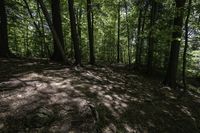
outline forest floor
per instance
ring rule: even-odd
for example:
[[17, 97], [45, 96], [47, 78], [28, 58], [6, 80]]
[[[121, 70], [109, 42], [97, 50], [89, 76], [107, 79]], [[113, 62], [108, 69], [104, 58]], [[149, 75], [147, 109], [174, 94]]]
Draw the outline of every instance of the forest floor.
[[122, 67], [94, 67], [90, 66], [80, 67], [68, 67], [44, 61], [32, 60], [4, 59], [0, 59], [0, 132], [5, 133], [35, 133], [39, 132], [46, 133], [91, 133], [95, 132], [110, 133], [200, 133], [200, 94], [195, 92], [190, 91], [182, 96], [175, 90], [161, 86], [159, 79], [154, 79], [143, 76], [135, 72], [130, 72]]

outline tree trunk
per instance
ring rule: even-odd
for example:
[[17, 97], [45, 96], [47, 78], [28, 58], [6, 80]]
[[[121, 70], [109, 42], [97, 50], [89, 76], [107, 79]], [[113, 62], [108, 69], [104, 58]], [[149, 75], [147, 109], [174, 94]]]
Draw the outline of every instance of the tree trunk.
[[121, 21], [120, 23], [121, 19], [120, 21], [121, 17], [120, 13], [121, 9], [120, 3], [119, 1], [118, 8], [118, 34], [117, 47], [117, 63], [120, 63], [120, 31]]
[[157, 4], [155, 0], [152, 0], [151, 3], [151, 13], [150, 28], [148, 40], [148, 48], [147, 63], [147, 70], [149, 74], [152, 70], [153, 65], [154, 51], [154, 47], [155, 39], [153, 35], [153, 32], [154, 28], [153, 27], [155, 24], [156, 10]]
[[174, 30], [172, 34], [172, 38], [171, 47], [170, 57], [168, 65], [168, 68], [165, 80], [164, 82], [165, 84], [170, 86], [171, 87], [176, 87], [177, 72], [179, 56], [180, 44], [181, 43], [182, 31], [184, 14], [184, 8], [186, 0], [175, 0], [176, 4], [176, 14], [174, 20]]
[[48, 24], [53, 35], [54, 40], [56, 43], [54, 44], [56, 44], [59, 51], [61, 55], [61, 59], [65, 64], [66, 60], [65, 54], [63, 49], [62, 44], [58, 35], [55, 29], [53, 24], [52, 23], [51, 19], [45, 6], [42, 0], [37, 0], [37, 1], [40, 5], [46, 20]]
[[[41, 41], [39, 42], [41, 42], [40, 46], [41, 44], [40, 48], [41, 46], [41, 57], [44, 57], [43, 45], [43, 41], [41, 40], [45, 37], [44, 36], [41, 31], [40, 28], [34, 19], [33, 14], [32, 16], [32, 12], [29, 6], [27, 1], [25, 0], [23, 0], [24, 3], [26, 8], [27, 8], [29, 15], [33, 21], [33, 23], [36, 29], [39, 34], [38, 39], [39, 37]], [[39, 15], [40, 17], [41, 15], [40, 14], [40, 10], [38, 2], [37, 3], [37, 11]]]
[[[144, 37], [142, 36], [141, 35], [139, 42], [140, 40], [139, 44], [140, 46], [139, 47], [138, 60], [138, 64], [141, 65], [142, 65], [142, 57], [143, 51], [144, 47], [143, 49], [144, 43], [143, 45], [144, 41]], [[142, 15], [141, 33], [139, 34], [143, 35], [144, 34], [145, 26], [146, 19], [146, 15], [148, 8], [148, 2], [145, 6], [145, 10], [143, 14]]]
[[8, 44], [8, 38], [7, 23], [7, 17], [5, 5], [5, 1], [4, 0], [0, 0], [0, 57], [9, 57], [11, 55]]
[[25, 57], [29, 57], [30, 56], [29, 51], [29, 32], [28, 25], [26, 25], [26, 30], [25, 43]]
[[[60, 0], [51, 0], [52, 12], [52, 19], [53, 25], [60, 41], [60, 46], [61, 44], [62, 49], [64, 49], [64, 41], [63, 37], [62, 24], [61, 16], [60, 7]], [[60, 51], [58, 47], [58, 45], [55, 39], [55, 37], [53, 41], [54, 47], [54, 51], [52, 56], [52, 60], [56, 61], [60, 61], [62, 60], [62, 56]]]
[[89, 42], [90, 56], [90, 64], [93, 65], [95, 64], [95, 60], [94, 49], [94, 42], [93, 27], [92, 12], [92, 4], [91, 0], [87, 0], [87, 14], [88, 28]]
[[82, 0], [79, 6], [79, 9], [77, 13], [77, 20], [78, 30], [80, 42], [80, 51], [82, 54], [82, 23], [81, 25], [83, 12], [82, 7], [83, 2]]
[[187, 60], [187, 56], [188, 42], [188, 25], [190, 17], [191, 8], [192, 0], [189, 0], [187, 12], [187, 17], [185, 23], [185, 44], [183, 56], [183, 66], [182, 70], [183, 68], [182, 73], [183, 83], [185, 90], [185, 92], [187, 87], [186, 84], [186, 70]]
[[48, 54], [44, 54], [46, 53], [45, 46], [46, 46], [45, 43], [45, 39], [44, 24], [43, 19], [41, 15], [40, 8], [40, 6], [38, 2], [37, 3], [37, 10], [39, 18], [39, 23], [40, 23], [38, 27], [40, 28], [40, 33], [38, 33], [42, 35], [38, 37], [40, 37], [41, 52], [40, 50], [41, 53], [40, 54], [42, 58], [46, 57], [50, 57], [46, 55], [50, 55]]
[[74, 46], [75, 58], [75, 65], [81, 65], [81, 53], [79, 48], [80, 44], [80, 41], [78, 32], [76, 18], [74, 8], [74, 0], [68, 0], [69, 11], [70, 17], [71, 31], [71, 35]]
[[130, 33], [128, 19], [128, 7], [126, 2], [125, 1], [125, 5], [126, 19], [126, 23], [127, 31], [127, 35], [128, 49], [128, 62], [130, 68], [131, 62], [131, 57], [130, 53], [131, 55], [130, 50]]
[[[44, 50], [43, 49], [44, 53], [42, 53], [46, 56], [44, 57], [50, 57], [51, 53], [49, 47], [50, 46], [46, 43], [45, 32], [44, 21], [42, 16], [39, 10], [39, 17], [41, 22], [41, 26], [42, 30], [41, 28], [42, 35], [42, 39]], [[38, 7], [40, 10], [40, 6], [38, 2], [37, 1]]]
[[142, 9], [139, 9], [138, 23], [137, 32], [137, 36], [136, 49], [135, 62], [137, 68], [140, 64], [139, 53], [140, 55], [140, 39], [141, 27], [142, 13]]

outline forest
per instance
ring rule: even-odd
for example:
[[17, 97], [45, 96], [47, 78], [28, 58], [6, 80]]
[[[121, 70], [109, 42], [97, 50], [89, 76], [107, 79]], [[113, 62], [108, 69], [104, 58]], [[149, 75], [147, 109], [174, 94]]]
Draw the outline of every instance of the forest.
[[0, 133], [200, 133], [200, 0], [0, 0]]

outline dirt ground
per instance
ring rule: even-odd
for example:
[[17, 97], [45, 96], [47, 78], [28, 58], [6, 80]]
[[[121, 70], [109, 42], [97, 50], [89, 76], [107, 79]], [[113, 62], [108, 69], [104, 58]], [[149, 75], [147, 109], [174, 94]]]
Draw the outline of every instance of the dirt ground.
[[135, 73], [136, 72], [130, 72], [122, 68], [96, 67], [87, 66], [83, 67], [68, 67], [50, 62], [35, 60], [0, 59], [0, 132], [5, 133], [98, 133], [185, 133], [200, 133], [200, 94], [190, 91], [182, 96], [177, 92], [167, 87], [162, 87], [159, 80], [154, 80]]

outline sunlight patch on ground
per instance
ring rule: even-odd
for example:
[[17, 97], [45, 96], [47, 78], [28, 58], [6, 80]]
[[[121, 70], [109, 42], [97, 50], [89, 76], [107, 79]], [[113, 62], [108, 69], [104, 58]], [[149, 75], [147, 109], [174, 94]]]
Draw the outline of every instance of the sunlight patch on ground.
[[108, 133], [116, 133], [117, 131], [117, 130], [116, 126], [112, 123], [111, 122], [108, 126], [103, 129], [103, 132]]
[[128, 124], [124, 124], [124, 127], [127, 132], [128, 133], [134, 133], [134, 129], [130, 126]]
[[[75, 118], [79, 115], [81, 116], [85, 113], [79, 113], [88, 110], [88, 105], [91, 104], [95, 107], [105, 122], [102, 128], [103, 133], [116, 133], [121, 127], [123, 132], [132, 133], [148, 132], [147, 127], [152, 128], [157, 127], [156, 122], [157, 120], [154, 121], [154, 115], [166, 116], [172, 118], [176, 115], [170, 108], [175, 100], [175, 96], [171, 89], [162, 89], [162, 97], [156, 101], [152, 102], [157, 95], [157, 93], [152, 93], [153, 89], [149, 87], [153, 86], [152, 85], [141, 80], [139, 76], [135, 75], [131, 75], [126, 77], [124, 73], [116, 73], [108, 68], [97, 68], [95, 67], [90, 70], [83, 68], [78, 69], [70, 68], [55, 68], [55, 69], [48, 67], [48, 68], [35, 71], [23, 71], [13, 74], [14, 77], [0, 83], [0, 86], [10, 90], [0, 92], [0, 119], [3, 119], [8, 116], [16, 117], [17, 116], [24, 116], [26, 119], [26, 113], [32, 114], [32, 111], [37, 110], [40, 114], [46, 112], [44, 118], [52, 117], [55, 115], [64, 121], [60, 123], [54, 123], [50, 129], [60, 130], [59, 127], [68, 128], [62, 123], [70, 123], [67, 116], [73, 114]], [[180, 114], [184, 114], [187, 118], [195, 122], [197, 121], [188, 106], [174, 106]], [[33, 63], [27, 63], [26, 66], [35, 65], [34, 61]], [[74, 124], [82, 121], [78, 120], [74, 120]], [[0, 122], [0, 128], [6, 124]], [[128, 79], [133, 79], [130, 83]], [[87, 118], [81, 118], [81, 120], [85, 120]], [[152, 116], [151, 120], [147, 119]], [[162, 100], [163, 97], [167, 99]], [[77, 112], [73, 110], [79, 110]]]

